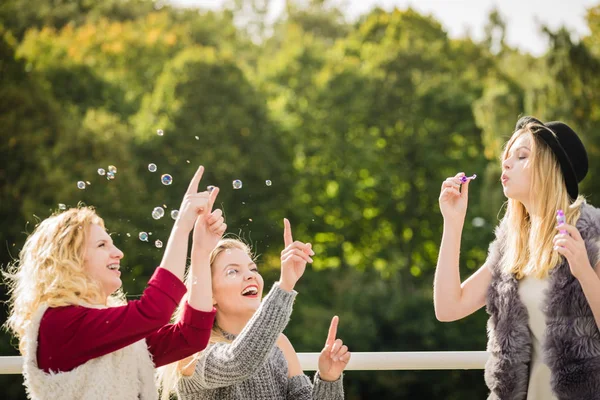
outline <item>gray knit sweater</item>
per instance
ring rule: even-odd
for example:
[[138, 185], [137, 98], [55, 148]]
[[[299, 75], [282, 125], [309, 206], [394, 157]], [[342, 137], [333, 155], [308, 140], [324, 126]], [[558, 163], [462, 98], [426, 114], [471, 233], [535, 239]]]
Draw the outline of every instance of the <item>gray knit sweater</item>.
[[255, 314], [237, 337], [226, 333], [226, 336], [234, 341], [230, 343], [214, 343], [202, 352], [193, 375], [188, 377], [184, 375], [179, 381], [177, 391], [180, 399], [185, 400], [314, 400], [340, 400], [344, 398], [342, 378], [332, 382], [322, 381], [316, 373], [314, 386], [306, 375], [300, 375], [289, 378], [287, 363], [282, 352], [276, 345], [276, 341], [288, 322], [292, 311], [293, 302], [297, 293], [284, 291], [276, 283]]

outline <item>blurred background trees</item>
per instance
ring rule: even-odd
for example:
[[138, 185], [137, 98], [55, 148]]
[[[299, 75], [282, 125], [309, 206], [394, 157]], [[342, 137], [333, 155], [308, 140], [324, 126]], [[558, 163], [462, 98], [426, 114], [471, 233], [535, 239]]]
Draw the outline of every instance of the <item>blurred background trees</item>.
[[[565, 29], [545, 31], [551, 44], [547, 54], [537, 58], [508, 47], [504, 41], [505, 22], [497, 12], [490, 13], [486, 40], [450, 39], [438, 21], [413, 10], [373, 10], [355, 22], [345, 21], [342, 10], [325, 1], [288, 1], [284, 13], [274, 21], [267, 21], [266, 1], [230, 1], [222, 11], [179, 9], [160, 2], [136, 0], [39, 0], [34, 7], [25, 0], [5, 0], [0, 8], [0, 265], [11, 263], [36, 223], [59, 209], [59, 204], [74, 206], [81, 202], [96, 207], [125, 256], [124, 287], [131, 299], [139, 295], [162, 254], [153, 241], [166, 239], [173, 222], [168, 213], [177, 208], [190, 176], [200, 163], [207, 167], [203, 184], [221, 186], [219, 205], [224, 209], [230, 230], [254, 245], [268, 286], [278, 277], [278, 258], [282, 245], [282, 216], [290, 218], [297, 238], [314, 243], [315, 263], [299, 284], [294, 314], [286, 332], [298, 351], [317, 351], [322, 347], [331, 315], [340, 315], [340, 335], [353, 351], [416, 351], [481, 350], [485, 349], [485, 311], [450, 325], [435, 321], [432, 303], [432, 283], [441, 233], [441, 217], [437, 204], [442, 179], [459, 171], [479, 174], [473, 185], [463, 240], [462, 273], [467, 277], [483, 262], [504, 200], [499, 182], [501, 149], [520, 114], [533, 114], [542, 120], [561, 119], [581, 133], [590, 155], [590, 173], [581, 190], [597, 204], [600, 136], [594, 134], [600, 120], [600, 5], [587, 11], [590, 35], [575, 43]], [[347, 371], [345, 381], [348, 399], [428, 398], [443, 399], [483, 398], [487, 392], [481, 371]], [[2, 375], [0, 382], [5, 399], [26, 399], [21, 377]], [[1, 355], [17, 355], [15, 340], [3, 331], [0, 338]], [[110, 164], [119, 169], [113, 181], [96, 173]], [[153, 207], [165, 206], [166, 216], [156, 221], [151, 216]], [[161, 174], [172, 174], [173, 185], [161, 185]], [[149, 243], [137, 239], [140, 231], [151, 232]], [[240, 190], [231, 188], [235, 178], [244, 182]], [[77, 189], [77, 181], [89, 182], [84, 190]], [[6, 286], [0, 286], [1, 299], [6, 300]], [[157, 165], [157, 172], [148, 171], [149, 162]]]

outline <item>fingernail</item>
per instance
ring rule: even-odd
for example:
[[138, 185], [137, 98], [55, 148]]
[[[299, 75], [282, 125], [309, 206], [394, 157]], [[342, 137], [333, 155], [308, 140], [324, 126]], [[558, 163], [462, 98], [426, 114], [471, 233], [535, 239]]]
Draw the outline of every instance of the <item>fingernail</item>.
[[315, 252], [311, 250], [311, 251], [310, 255], [313, 256], [315, 255]]
[[313, 259], [309, 257], [310, 263], [313, 263]]

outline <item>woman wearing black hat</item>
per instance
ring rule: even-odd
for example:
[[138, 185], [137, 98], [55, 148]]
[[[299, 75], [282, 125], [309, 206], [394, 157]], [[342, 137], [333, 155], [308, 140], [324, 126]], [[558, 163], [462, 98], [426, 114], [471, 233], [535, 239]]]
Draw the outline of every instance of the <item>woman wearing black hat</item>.
[[[523, 117], [517, 123], [515, 132], [506, 145], [502, 158], [502, 183], [504, 194], [508, 199], [506, 213], [496, 229], [496, 238], [490, 246], [488, 256], [483, 266], [461, 285], [459, 270], [459, 256], [461, 235], [467, 207], [469, 180], [462, 172], [443, 181], [439, 202], [444, 221], [444, 229], [435, 277], [434, 304], [437, 318], [441, 321], [454, 321], [469, 315], [485, 305], [490, 316], [488, 323], [488, 350], [490, 357], [485, 368], [485, 380], [491, 392], [488, 399], [515, 400], [577, 399], [584, 400], [600, 399], [600, 211], [586, 203], [578, 191], [578, 184], [587, 175], [588, 165], [586, 150], [575, 132], [563, 122], [544, 123], [532, 117]], [[564, 211], [566, 223], [557, 226], [556, 216], [559, 209]]]

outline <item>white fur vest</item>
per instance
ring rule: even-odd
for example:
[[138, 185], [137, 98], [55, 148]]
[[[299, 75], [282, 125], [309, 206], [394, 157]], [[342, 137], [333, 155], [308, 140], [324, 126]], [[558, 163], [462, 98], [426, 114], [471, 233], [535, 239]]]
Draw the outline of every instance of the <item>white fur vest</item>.
[[48, 306], [42, 305], [34, 314], [25, 334], [27, 339], [23, 367], [24, 383], [29, 398], [35, 400], [79, 399], [84, 400], [156, 400], [158, 396], [154, 376], [155, 369], [144, 339], [133, 344], [114, 352], [91, 360], [67, 372], [47, 373], [38, 368], [37, 357], [38, 336], [41, 319]]
[[[549, 285], [543, 307], [546, 318], [546, 330], [544, 347], [544, 358], [551, 371], [551, 388], [559, 400], [587, 400], [600, 399], [600, 333], [591, 310], [578, 280], [572, 276], [568, 263], [564, 260], [549, 273]], [[485, 379], [491, 393], [488, 399], [501, 400], [526, 400], [531, 357], [532, 341], [528, 325], [528, 313], [518, 294], [518, 282], [516, 277], [500, 272], [500, 261], [506, 244], [503, 223], [496, 230], [496, 239], [490, 246], [488, 260], [492, 260], [492, 281], [487, 295], [488, 329], [488, 350], [490, 357], [485, 368]], [[584, 203], [581, 208], [581, 214], [576, 226], [584, 239], [591, 265], [595, 266], [598, 261], [598, 240], [600, 236], [600, 210]]]

